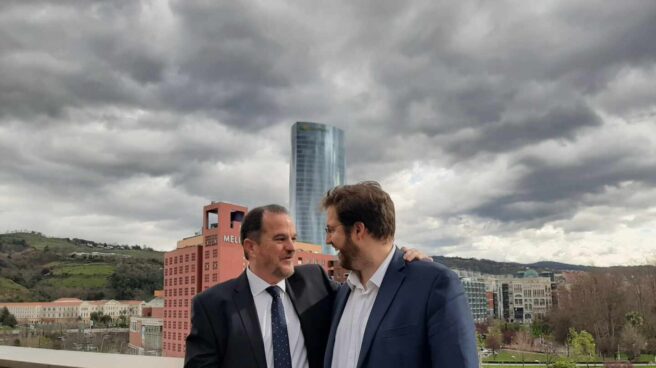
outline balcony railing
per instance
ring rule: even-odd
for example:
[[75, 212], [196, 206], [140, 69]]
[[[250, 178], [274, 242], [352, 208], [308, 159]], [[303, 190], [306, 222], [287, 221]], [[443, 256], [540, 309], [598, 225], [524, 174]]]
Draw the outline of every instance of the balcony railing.
[[70, 351], [43, 349], [16, 347], [10, 346], [0, 346], [0, 368], [121, 368], [181, 368], [183, 365], [183, 358], [159, 357], [116, 354]]

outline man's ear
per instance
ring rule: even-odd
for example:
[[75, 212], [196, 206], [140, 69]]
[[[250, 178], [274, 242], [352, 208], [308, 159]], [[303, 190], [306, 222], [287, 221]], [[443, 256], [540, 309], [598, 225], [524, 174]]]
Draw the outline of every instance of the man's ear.
[[252, 260], [254, 253], [254, 248], [257, 244], [252, 240], [247, 238], [246, 240], [245, 238], [243, 245], [245, 253], [248, 254], [248, 259], [251, 260]]
[[355, 234], [355, 238], [358, 240], [362, 240], [367, 230], [363, 222], [355, 222], [353, 225], [352, 229], [352, 233]]

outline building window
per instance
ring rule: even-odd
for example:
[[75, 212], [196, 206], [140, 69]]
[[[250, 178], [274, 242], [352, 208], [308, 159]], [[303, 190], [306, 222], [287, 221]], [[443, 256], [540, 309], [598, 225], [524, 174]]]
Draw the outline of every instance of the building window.
[[218, 251], [217, 249], [213, 249], [212, 254], [214, 258], [215, 256], [215, 259], [218, 255]]

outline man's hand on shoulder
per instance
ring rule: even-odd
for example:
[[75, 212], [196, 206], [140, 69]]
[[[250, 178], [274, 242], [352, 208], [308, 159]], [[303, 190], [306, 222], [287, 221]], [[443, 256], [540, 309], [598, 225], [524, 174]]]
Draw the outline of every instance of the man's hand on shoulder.
[[404, 253], [403, 257], [406, 262], [410, 262], [418, 260], [423, 261], [431, 262], [434, 260], [433, 259], [422, 252], [416, 249], [412, 248], [401, 247], [400, 250]]

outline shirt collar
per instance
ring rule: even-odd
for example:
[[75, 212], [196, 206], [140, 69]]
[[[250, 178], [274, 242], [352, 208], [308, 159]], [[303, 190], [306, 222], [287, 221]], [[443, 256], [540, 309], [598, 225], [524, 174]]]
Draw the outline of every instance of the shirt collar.
[[[246, 272], [247, 277], [250, 287], [251, 292], [254, 297], [265, 291], [268, 287], [273, 286], [265, 281], [257, 275], [250, 270], [250, 267], [247, 267]], [[274, 285], [279, 287], [284, 294], [286, 291], [286, 283], [284, 279]]]
[[[387, 270], [392, 259], [396, 248], [394, 245], [387, 256], [383, 262], [378, 268], [367, 283], [367, 290], [372, 286], [374, 286], [379, 289], [381, 285]], [[364, 290], [364, 287], [361, 282], [359, 275], [355, 272], [350, 272], [347, 278], [346, 282], [352, 292], [356, 287]]]

